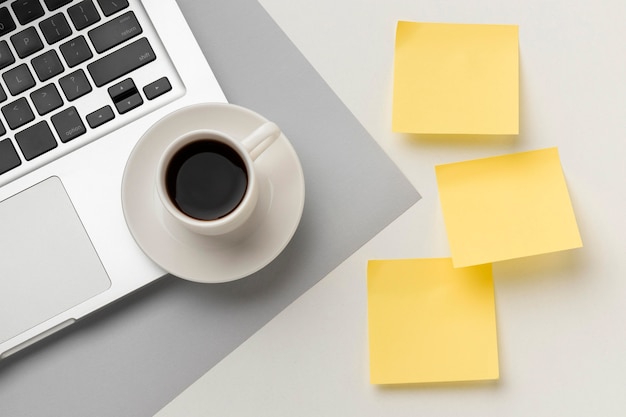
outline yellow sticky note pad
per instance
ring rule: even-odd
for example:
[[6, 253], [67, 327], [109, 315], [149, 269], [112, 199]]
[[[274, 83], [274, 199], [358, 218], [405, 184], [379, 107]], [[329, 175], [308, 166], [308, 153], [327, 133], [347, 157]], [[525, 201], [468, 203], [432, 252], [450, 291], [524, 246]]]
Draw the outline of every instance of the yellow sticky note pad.
[[519, 134], [519, 56], [518, 25], [454, 24], [406, 22], [401, 20], [397, 25], [395, 50], [392, 129], [397, 132], [424, 134]]
[[461, 267], [499, 261], [581, 247], [582, 243], [561, 165], [557, 147], [539, 150], [435, 166], [440, 199], [454, 266]]
[[453, 268], [450, 258], [430, 259], [373, 260], [368, 262], [368, 321], [370, 356], [370, 379], [373, 384], [419, 383], [497, 379], [499, 375], [494, 293], [491, 265], [484, 265], [466, 268]]

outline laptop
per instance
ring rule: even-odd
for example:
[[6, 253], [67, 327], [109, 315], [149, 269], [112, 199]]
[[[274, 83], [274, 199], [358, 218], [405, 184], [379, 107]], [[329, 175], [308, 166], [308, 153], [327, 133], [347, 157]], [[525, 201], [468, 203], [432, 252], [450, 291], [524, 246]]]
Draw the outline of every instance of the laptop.
[[174, 0], [2, 0], [0, 8], [0, 361], [164, 275], [164, 271], [144, 255], [129, 232], [122, 209], [121, 186], [126, 161], [140, 137], [153, 123], [173, 111], [198, 102], [226, 102], [224, 95]]

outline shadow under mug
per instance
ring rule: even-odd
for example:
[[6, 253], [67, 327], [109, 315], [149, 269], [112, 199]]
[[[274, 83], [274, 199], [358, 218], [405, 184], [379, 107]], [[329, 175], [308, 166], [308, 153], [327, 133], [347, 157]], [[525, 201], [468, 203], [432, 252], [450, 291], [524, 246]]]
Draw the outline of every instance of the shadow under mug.
[[282, 133], [277, 125], [271, 122], [266, 122], [241, 141], [233, 138], [223, 132], [202, 129], [188, 132], [174, 139], [161, 156], [157, 169], [156, 188], [161, 202], [165, 208], [180, 224], [193, 232], [210, 236], [223, 235], [234, 231], [244, 225], [255, 209], [259, 196], [260, 185], [254, 162]]

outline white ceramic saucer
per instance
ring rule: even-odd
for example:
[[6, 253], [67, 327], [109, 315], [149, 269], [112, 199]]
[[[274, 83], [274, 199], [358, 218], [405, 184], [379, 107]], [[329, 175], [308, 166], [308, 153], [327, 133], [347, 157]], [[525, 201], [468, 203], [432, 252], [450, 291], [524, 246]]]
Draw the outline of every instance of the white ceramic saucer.
[[174, 221], [170, 214], [163, 208], [156, 193], [155, 182], [157, 164], [162, 153], [171, 140], [186, 132], [198, 129], [212, 129], [222, 131], [235, 138], [242, 139], [267, 120], [255, 112], [235, 105], [218, 103], [194, 105], [177, 111], [163, 118], [150, 128], [139, 141], [132, 152], [127, 163], [122, 183], [122, 203], [127, 224], [138, 245], [154, 262], [173, 275], [196, 282], [213, 283], [230, 281], [247, 276], [263, 268], [280, 254], [294, 234], [300, 221], [304, 204], [304, 178], [299, 159], [287, 138], [283, 134], [255, 162], [262, 186], [261, 197], [253, 215], [254, 229], [245, 230], [245, 235], [212, 237], [195, 234]]

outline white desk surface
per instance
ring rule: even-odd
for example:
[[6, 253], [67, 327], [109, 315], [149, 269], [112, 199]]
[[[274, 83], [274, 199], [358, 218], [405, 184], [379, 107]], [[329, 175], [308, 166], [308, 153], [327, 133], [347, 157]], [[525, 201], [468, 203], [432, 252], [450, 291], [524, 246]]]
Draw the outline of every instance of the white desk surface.
[[[253, 336], [163, 410], [160, 415], [279, 416], [626, 416], [626, 255], [626, 189], [626, 3], [622, 0], [541, 1], [537, 0], [341, 0], [259, 0], [423, 196], [422, 200]], [[582, 249], [494, 264], [501, 377], [497, 382], [380, 387], [369, 384], [366, 305], [366, 261], [375, 258], [437, 257], [450, 255], [435, 184], [434, 165], [444, 163], [558, 145], [584, 245]], [[521, 133], [518, 137], [468, 138], [434, 138], [390, 133], [393, 48], [396, 20], [518, 24], [520, 28], [521, 86]]]

